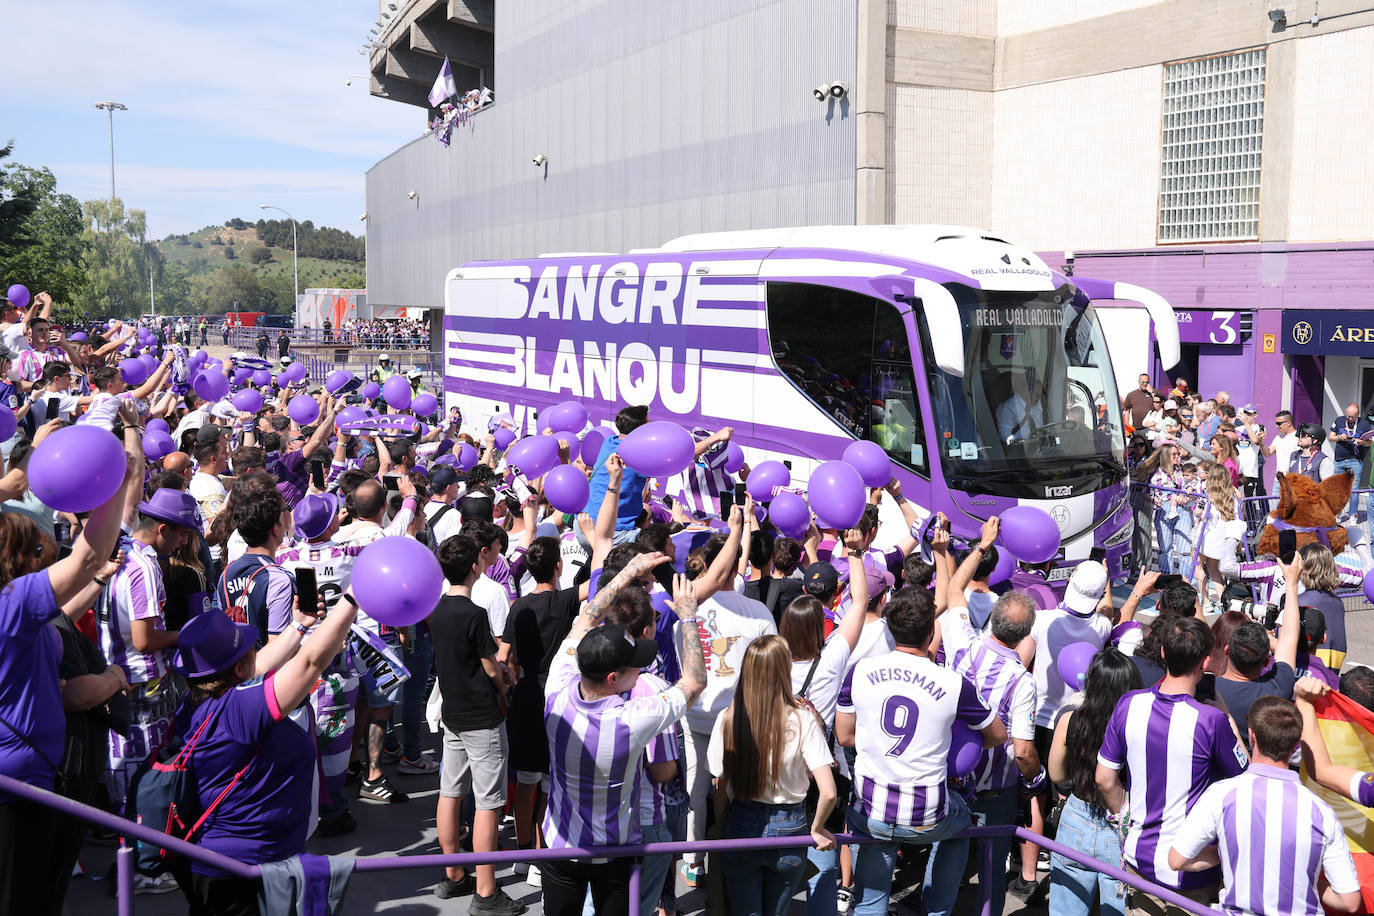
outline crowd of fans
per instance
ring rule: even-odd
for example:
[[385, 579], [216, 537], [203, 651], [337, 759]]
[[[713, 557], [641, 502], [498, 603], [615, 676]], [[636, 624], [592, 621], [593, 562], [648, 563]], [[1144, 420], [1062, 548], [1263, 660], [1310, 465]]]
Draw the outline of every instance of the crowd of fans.
[[[138, 332], [115, 323], [77, 334], [50, 332], [41, 295], [27, 312], [0, 310], [0, 369], [21, 428], [7, 443], [0, 544], [0, 772], [120, 813], [149, 758], [182, 747], [205, 815], [191, 841], [252, 865], [296, 860], [309, 839], [355, 831], [354, 799], [395, 806], [409, 802], [388, 771], [437, 778], [437, 837], [444, 853], [496, 851], [507, 813], [519, 848], [569, 849], [656, 841], [800, 837], [810, 848], [757, 847], [642, 858], [638, 909], [673, 914], [678, 876], [733, 914], [781, 914], [804, 891], [807, 913], [888, 914], [895, 879], [918, 894], [923, 913], [951, 913], [972, 856], [966, 826], [1016, 823], [1201, 902], [1268, 914], [1355, 909], [1360, 891], [1341, 825], [1289, 769], [1300, 742], [1323, 786], [1357, 798], [1374, 792], [1374, 777], [1333, 764], [1312, 721], [1314, 702], [1331, 689], [1374, 707], [1374, 670], [1342, 667], [1346, 628], [1334, 591], [1347, 573], [1320, 543], [1246, 570], [1270, 590], [1254, 616], [1209, 606], [1207, 589], [1235, 566], [1236, 497], [1252, 473], [1224, 444], [1251, 434], [1250, 449], [1268, 447], [1248, 408], [1228, 427], [1220, 404], [1185, 419], [1186, 384], [1155, 406], [1146, 385], [1130, 396], [1133, 464], [1160, 554], [1118, 605], [1103, 561], [1082, 561], [1063, 584], [1049, 579], [1052, 563], [1022, 565], [999, 582], [999, 518], [967, 545], [905, 498], [898, 480], [873, 490], [855, 527], [783, 536], [725, 469], [732, 429], [696, 430], [695, 464], [659, 487], [620, 460], [621, 441], [649, 420], [647, 407], [625, 406], [594, 456], [560, 440], [559, 455], [589, 479], [583, 511], [563, 512], [505, 460], [509, 418], [467, 424], [452, 410], [432, 427], [375, 399], [370, 423], [344, 418], [347, 386], [322, 391], [285, 376], [256, 411], [200, 398], [187, 382], [185, 341], [156, 337], [157, 369], [133, 388], [114, 366]], [[0, 910], [57, 914], [86, 831], [82, 822], [34, 803], [0, 800]], [[1046, 898], [1053, 914], [1177, 912], [1164, 901], [1055, 854], [1041, 879], [1039, 847], [1001, 837], [992, 842], [994, 915], [1010, 894]], [[121, 487], [102, 505], [75, 515], [45, 507], [29, 488], [25, 462], [44, 441], [70, 423], [98, 425], [123, 442], [127, 466]], [[405, 538], [434, 551], [445, 588], [426, 620], [395, 627], [358, 606], [354, 568], [368, 549]], [[550, 914], [627, 912], [632, 862], [579, 858], [516, 868]], [[182, 891], [195, 914], [268, 913], [275, 879], [247, 880], [179, 859], [137, 878], [140, 892]], [[523, 913], [490, 866], [447, 868], [433, 888], [439, 898], [469, 897], [469, 913]], [[1181, 541], [1211, 515], [1222, 517], [1200, 589], [1178, 576]], [[177, 448], [152, 456], [144, 434], [160, 422]], [[214, 370], [238, 379], [252, 359], [239, 353]], [[1189, 478], [1186, 462], [1199, 443], [1218, 446]], [[442, 734], [438, 761], [426, 753], [425, 725]], [[315, 401], [308, 424], [294, 419], [301, 394]], [[839, 831], [870, 838], [857, 846], [836, 843]], [[883, 504], [902, 527], [880, 525]], [[1077, 646], [1092, 660], [1074, 671]]]

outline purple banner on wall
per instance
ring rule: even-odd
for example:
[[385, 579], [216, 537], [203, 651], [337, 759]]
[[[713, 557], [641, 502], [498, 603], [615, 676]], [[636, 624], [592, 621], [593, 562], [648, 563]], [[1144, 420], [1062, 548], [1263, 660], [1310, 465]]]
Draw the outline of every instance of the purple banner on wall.
[[1191, 344], [1238, 345], [1242, 343], [1242, 320], [1249, 317], [1249, 312], [1229, 311], [1176, 310], [1181, 342]]

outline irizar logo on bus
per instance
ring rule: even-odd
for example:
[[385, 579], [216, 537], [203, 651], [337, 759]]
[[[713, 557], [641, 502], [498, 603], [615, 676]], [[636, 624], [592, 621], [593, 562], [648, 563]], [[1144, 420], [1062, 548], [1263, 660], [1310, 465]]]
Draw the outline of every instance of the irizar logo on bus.
[[470, 381], [550, 393], [633, 403], [659, 402], [672, 413], [689, 414], [698, 408], [703, 366], [754, 369], [759, 352], [767, 352], [762, 286], [756, 276], [696, 276], [699, 263], [652, 262], [642, 266], [629, 261], [614, 263], [602, 273], [602, 265], [548, 266], [534, 279], [529, 265], [512, 265], [500, 269], [506, 276], [494, 277], [468, 268], [450, 280], [446, 319], [446, 363], [451, 371]]
[[1045, 498], [1050, 498], [1069, 497], [1072, 493], [1072, 486], [1045, 486]]

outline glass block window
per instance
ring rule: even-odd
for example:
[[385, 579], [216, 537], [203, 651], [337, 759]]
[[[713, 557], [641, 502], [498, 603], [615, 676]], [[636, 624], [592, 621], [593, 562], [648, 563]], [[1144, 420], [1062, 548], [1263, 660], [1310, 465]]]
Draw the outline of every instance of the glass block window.
[[1261, 153], [1266, 55], [1262, 49], [1166, 65], [1164, 69], [1161, 179], [1158, 238], [1160, 242], [1257, 239], [1258, 233]]

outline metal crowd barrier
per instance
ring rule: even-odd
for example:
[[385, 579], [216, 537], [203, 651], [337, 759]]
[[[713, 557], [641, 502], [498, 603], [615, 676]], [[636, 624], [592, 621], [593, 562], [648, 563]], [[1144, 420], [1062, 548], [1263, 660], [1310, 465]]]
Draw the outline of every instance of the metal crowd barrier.
[[[467, 867], [569, 859], [638, 857], [643, 855], [801, 847], [813, 846], [809, 836], [799, 837], [748, 838], [695, 842], [668, 842], [606, 847], [583, 847], [483, 853], [364, 857], [354, 858], [354, 872], [381, 872], [417, 868]], [[260, 877], [261, 869], [169, 836], [164, 833], [0, 773], [0, 791], [119, 833], [123, 837], [148, 841], [236, 877], [250, 880]], [[969, 828], [958, 835], [963, 838], [976, 839], [1007, 835], [1034, 842], [1039, 846], [1152, 895], [1197, 916], [1214, 916], [1219, 911], [1202, 905], [1111, 863], [1102, 861], [1021, 828], [999, 825]], [[131, 846], [123, 845], [116, 851], [117, 916], [134, 916], [134, 852]], [[990, 916], [993, 881], [1004, 880], [1000, 864], [993, 861], [991, 843], [981, 844], [979, 882], [980, 916]], [[638, 916], [640, 865], [633, 864], [629, 888], [629, 916]], [[864, 834], [836, 834], [837, 844], [864, 844], [878, 841]]]

